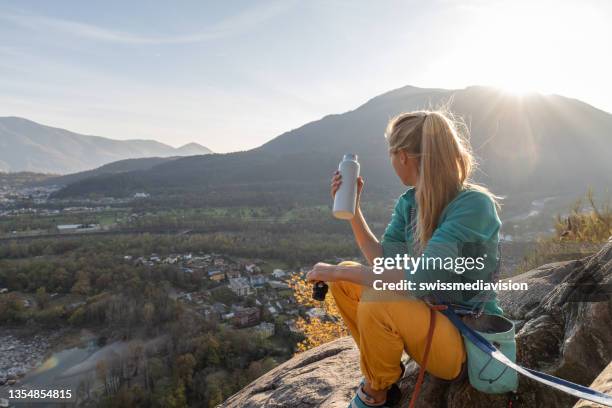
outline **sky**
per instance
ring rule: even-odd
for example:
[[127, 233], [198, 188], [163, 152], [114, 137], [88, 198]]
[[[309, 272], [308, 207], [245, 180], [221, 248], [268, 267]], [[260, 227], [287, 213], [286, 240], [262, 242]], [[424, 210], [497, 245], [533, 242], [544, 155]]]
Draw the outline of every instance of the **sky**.
[[325, 115], [349, 111], [382, 93], [407, 85], [454, 89], [475, 85], [492, 85], [517, 93], [533, 91], [560, 94], [580, 100], [612, 113], [612, 2], [606, 0], [552, 1], [441, 0], [427, 1], [288, 0], [276, 1], [107, 1], [102, 2], [64, 1], [0, 0], [0, 116], [18, 116], [73, 131], [119, 139], [154, 139], [176, 147], [194, 141], [221, 153], [254, 148], [279, 135]]

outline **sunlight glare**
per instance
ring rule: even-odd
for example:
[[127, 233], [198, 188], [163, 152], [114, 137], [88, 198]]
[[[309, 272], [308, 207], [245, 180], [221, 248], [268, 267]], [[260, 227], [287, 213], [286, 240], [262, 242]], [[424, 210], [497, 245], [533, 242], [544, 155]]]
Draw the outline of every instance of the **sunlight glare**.
[[[601, 64], [587, 67], [594, 72], [609, 64], [609, 56], [605, 56], [595, 39], [600, 38], [603, 28], [601, 18], [592, 8], [577, 3], [529, 2], [516, 1], [502, 5], [497, 2], [475, 2], [465, 13], [464, 29], [453, 32], [455, 48], [438, 66], [446, 68], [452, 65], [455, 75], [466, 83], [494, 86], [512, 94], [521, 95], [532, 92], [549, 93], [569, 93], [584, 86], [590, 79], [585, 74], [585, 61], [590, 61], [594, 55], [606, 60]], [[447, 76], [449, 72], [441, 70], [430, 72], [432, 80]]]

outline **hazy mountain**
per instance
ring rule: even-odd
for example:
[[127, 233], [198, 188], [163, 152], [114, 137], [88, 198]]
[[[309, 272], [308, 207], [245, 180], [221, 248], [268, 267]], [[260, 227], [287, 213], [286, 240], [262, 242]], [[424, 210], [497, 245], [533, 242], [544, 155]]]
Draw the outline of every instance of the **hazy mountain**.
[[26, 171], [61, 174], [72, 173], [92, 169], [114, 161], [131, 158], [182, 156], [212, 153], [209, 149], [203, 146], [193, 143], [177, 148], [150, 140], [114, 140], [102, 137], [77, 134], [63, 129], [46, 126], [26, 119], [15, 117], [0, 117], [0, 171]]
[[369, 191], [389, 188], [399, 192], [400, 186], [390, 166], [383, 133], [387, 120], [397, 113], [447, 104], [451, 110], [462, 117], [471, 129], [471, 141], [480, 164], [476, 179], [490, 186], [495, 192], [506, 195], [533, 192], [536, 197], [571, 192], [582, 193], [588, 185], [599, 188], [612, 186], [612, 162], [609, 158], [612, 144], [612, 115], [577, 100], [554, 95], [532, 95], [517, 97], [488, 87], [471, 87], [460, 90], [426, 89], [407, 86], [376, 97], [354, 110], [342, 114], [330, 115], [283, 134], [258, 148], [249, 151], [229, 154], [188, 157], [157, 165], [146, 171], [132, 172], [83, 180], [64, 189], [60, 196], [94, 193], [125, 194], [137, 188], [152, 191], [175, 191], [248, 189], [259, 193], [297, 190], [327, 193], [329, 178], [344, 152], [358, 153]]
[[0, 172], [0, 188], [5, 187], [12, 187], [17, 188], [27, 186], [36, 185], [40, 185], [44, 184], [44, 181], [55, 176], [48, 174], [25, 172], [12, 172], [8, 173], [4, 172]]
[[185, 156], [198, 155], [209, 154], [213, 152], [209, 149], [196, 143], [190, 143], [182, 146], [176, 149], [175, 150], [177, 156]]

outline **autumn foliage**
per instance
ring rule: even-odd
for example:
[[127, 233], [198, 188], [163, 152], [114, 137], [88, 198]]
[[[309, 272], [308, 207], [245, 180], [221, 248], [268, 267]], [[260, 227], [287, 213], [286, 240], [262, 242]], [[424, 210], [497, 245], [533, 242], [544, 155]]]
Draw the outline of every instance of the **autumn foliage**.
[[325, 313], [320, 317], [309, 317], [305, 318], [301, 317], [296, 321], [297, 328], [302, 331], [306, 338], [297, 345], [299, 353], [341, 337], [348, 335], [348, 331], [342, 320], [341, 316], [332, 295], [328, 293], [325, 301], [317, 301], [312, 299], [312, 291], [313, 287], [312, 282], [308, 282], [303, 276], [298, 275], [294, 275], [289, 282], [294, 292], [294, 297], [299, 305], [306, 308], [321, 308]]

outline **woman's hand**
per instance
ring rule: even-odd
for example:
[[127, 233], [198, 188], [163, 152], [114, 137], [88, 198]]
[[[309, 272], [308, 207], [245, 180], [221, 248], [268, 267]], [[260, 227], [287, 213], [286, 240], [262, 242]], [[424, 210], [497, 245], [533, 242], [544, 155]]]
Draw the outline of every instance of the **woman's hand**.
[[[333, 200], [342, 182], [342, 177], [338, 169], [333, 174], [331, 182], [331, 194]], [[364, 185], [364, 179], [360, 175], [357, 179], [357, 195], [356, 204], [358, 208], [360, 204], [360, 198]]]
[[310, 281], [316, 281], [333, 282], [339, 280], [339, 277], [337, 271], [338, 269], [336, 265], [332, 265], [327, 263], [319, 262], [314, 266], [312, 270], [307, 273], [306, 279]]

